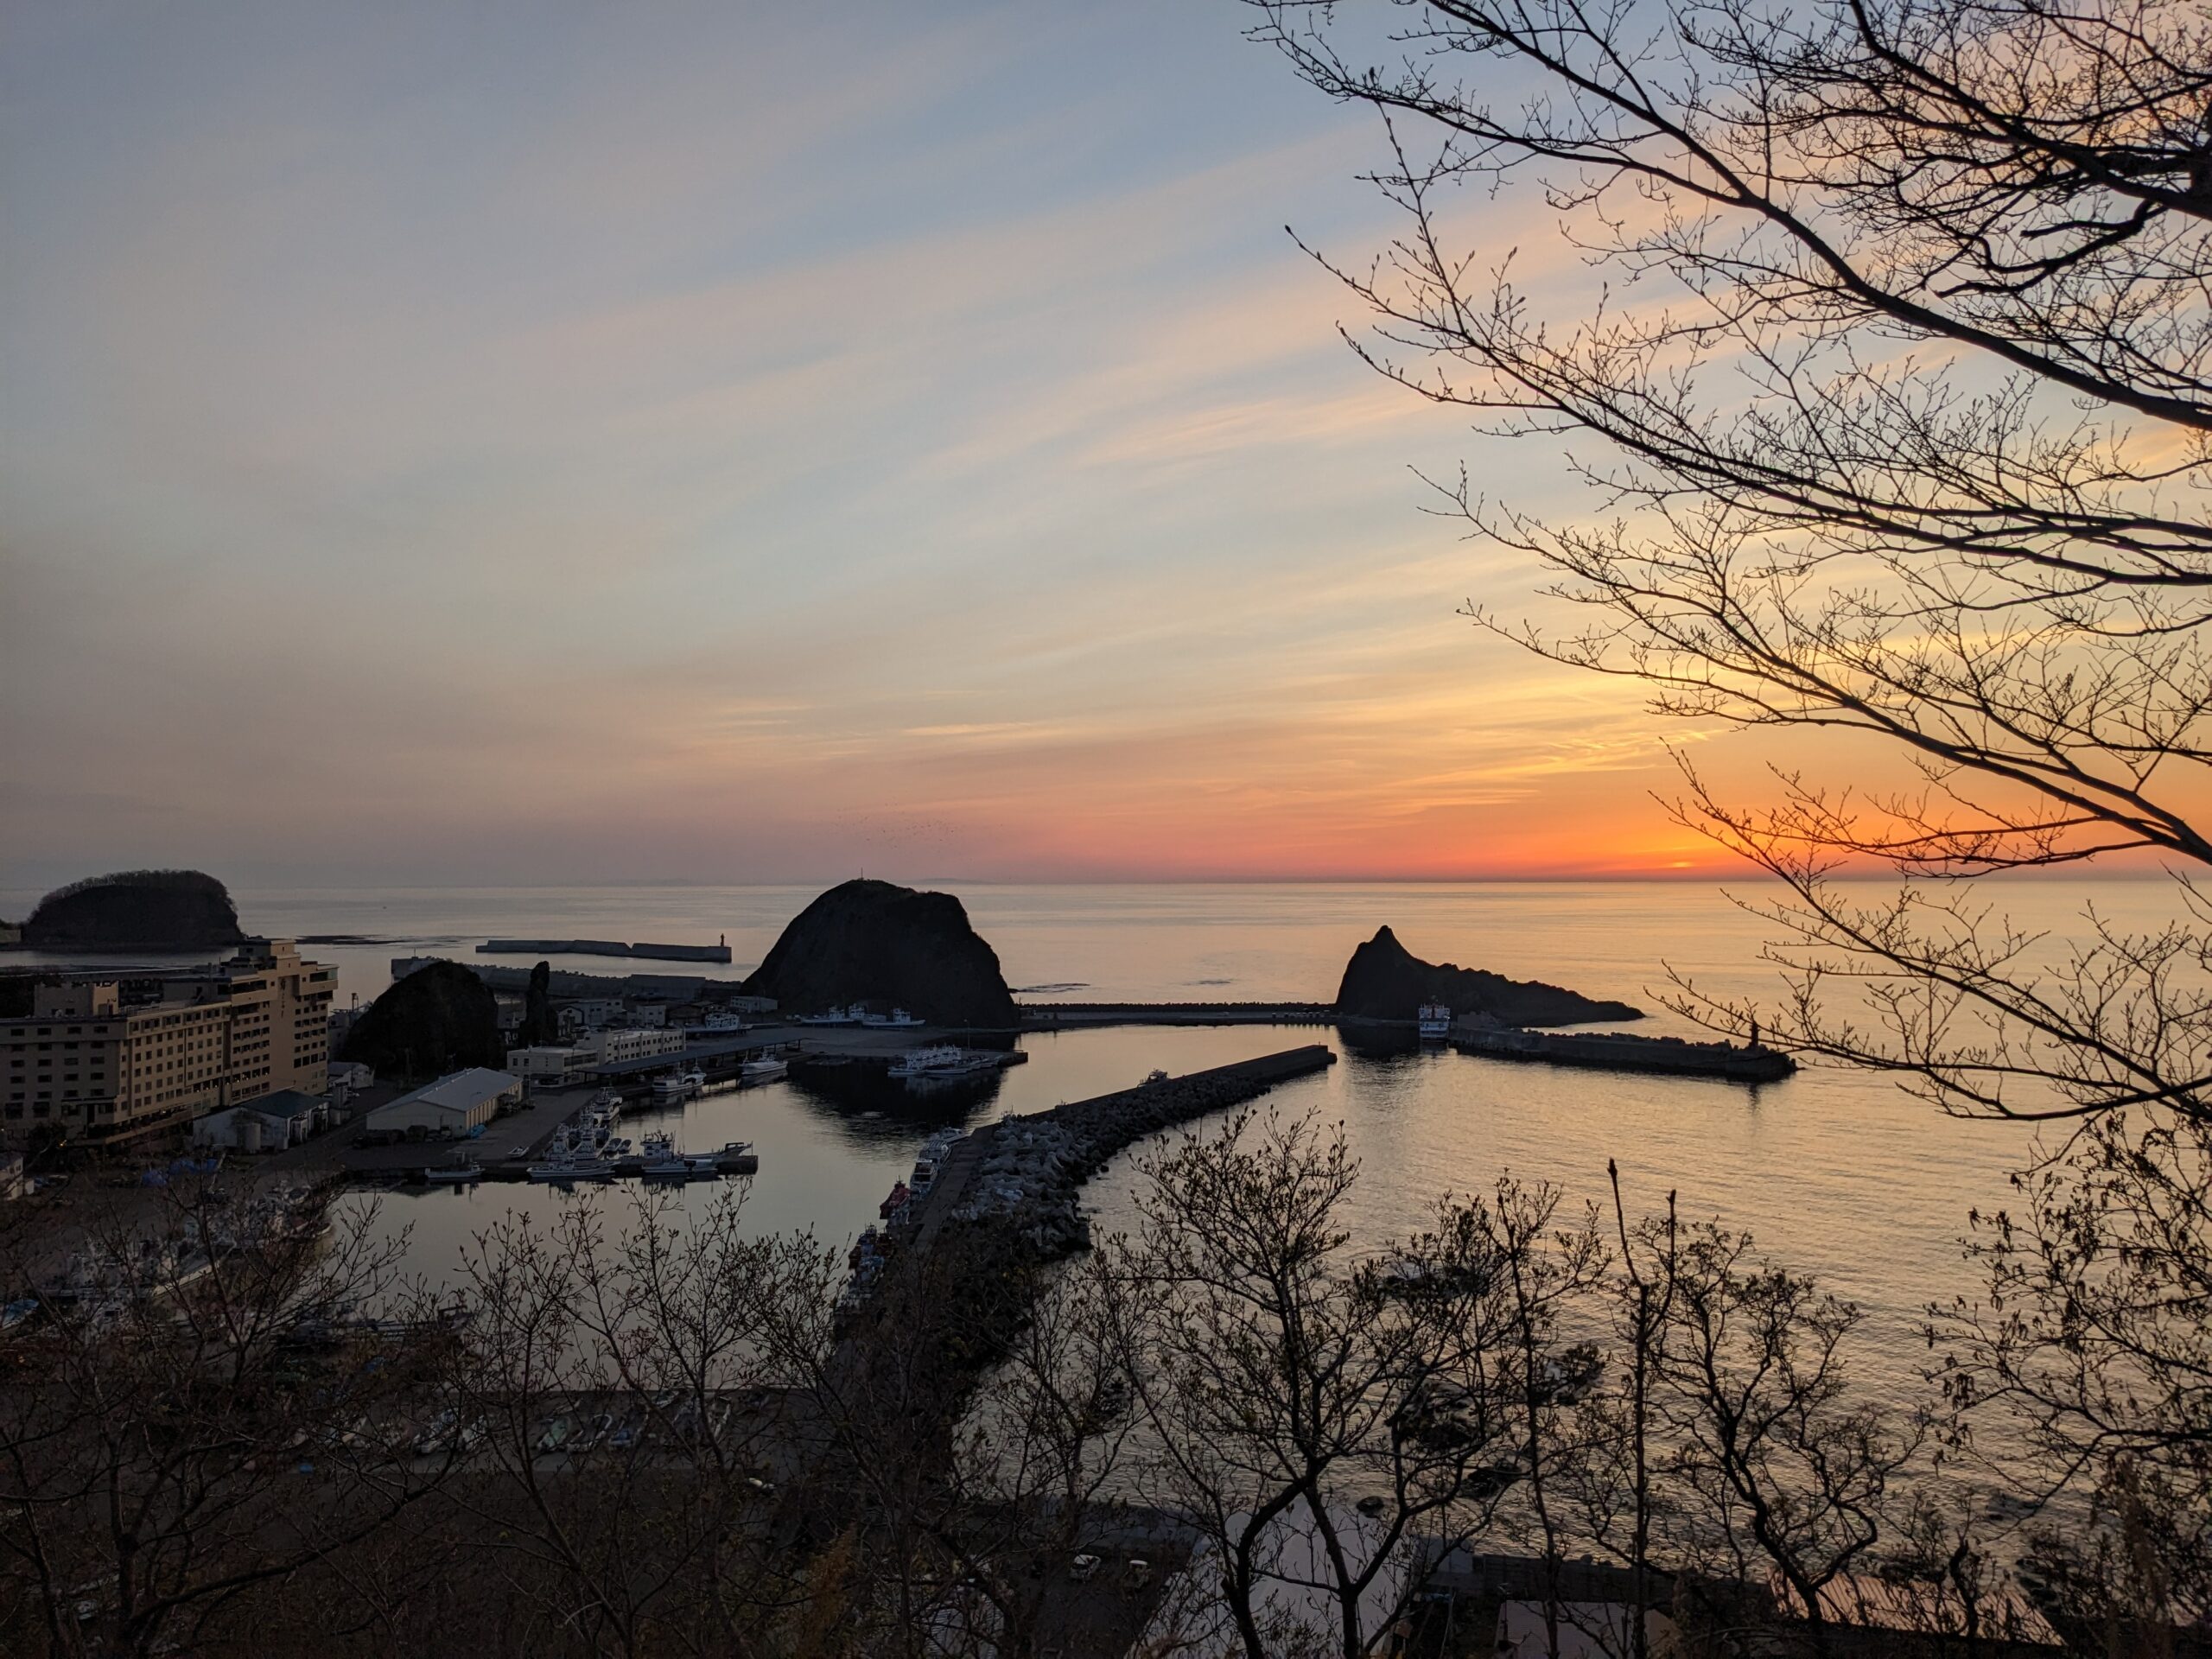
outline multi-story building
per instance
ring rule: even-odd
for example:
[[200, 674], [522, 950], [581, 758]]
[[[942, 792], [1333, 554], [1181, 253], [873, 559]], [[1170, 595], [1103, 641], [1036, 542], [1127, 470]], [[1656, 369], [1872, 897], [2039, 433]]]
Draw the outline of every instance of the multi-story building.
[[681, 1029], [617, 1028], [588, 1033], [574, 1046], [593, 1065], [602, 1065], [683, 1052], [687, 1041]]
[[622, 1023], [626, 1016], [626, 1005], [621, 998], [590, 997], [565, 1001], [556, 1010], [561, 1036], [566, 1040]]
[[19, 1141], [44, 1126], [78, 1139], [119, 1139], [286, 1090], [320, 1095], [326, 1086], [328, 1008], [335, 988], [336, 969], [302, 959], [290, 942], [254, 940], [218, 967], [156, 976], [156, 1000], [124, 1006], [117, 982], [83, 980], [36, 988], [30, 1015], [0, 1020], [0, 1138]]
[[505, 1070], [511, 1074], [537, 1084], [558, 1084], [572, 1080], [595, 1063], [593, 1058], [576, 1047], [559, 1046], [512, 1046], [506, 1051]]

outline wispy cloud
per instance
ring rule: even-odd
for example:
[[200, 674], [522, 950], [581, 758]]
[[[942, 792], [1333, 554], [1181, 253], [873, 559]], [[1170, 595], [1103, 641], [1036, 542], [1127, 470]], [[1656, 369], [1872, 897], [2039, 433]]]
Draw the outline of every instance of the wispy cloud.
[[404, 6], [351, 14], [212, 5], [119, 23], [77, 10], [16, 19], [0, 80], [0, 873], [34, 881], [91, 864], [160, 862], [442, 879], [829, 875], [896, 844], [951, 874], [1454, 873], [1681, 855], [1643, 781], [1664, 777], [1658, 734], [1632, 696], [1537, 664], [1478, 636], [1453, 613], [1469, 594], [1515, 607], [1534, 586], [1516, 557], [1462, 542], [1407, 472], [1471, 459], [1540, 497], [1559, 485], [1545, 457], [1487, 447], [1354, 363], [1334, 332], [1357, 308], [1281, 233], [1283, 221], [1357, 250], [1389, 226], [1353, 175], [1375, 137], [1238, 39], [1235, 16], [1164, 1], [1108, 9], [887, 8], [845, 14], [677, 7], [648, 20], [558, 5], [526, 20]]

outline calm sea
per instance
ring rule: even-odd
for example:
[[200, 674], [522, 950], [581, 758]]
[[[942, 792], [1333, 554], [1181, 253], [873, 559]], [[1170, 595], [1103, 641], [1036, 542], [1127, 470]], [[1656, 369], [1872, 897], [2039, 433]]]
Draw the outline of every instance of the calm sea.
[[[1957, 1248], [1969, 1210], [2006, 1202], [2005, 1175], [2030, 1150], [2024, 1129], [1947, 1119], [1872, 1074], [1817, 1069], [1765, 1087], [1520, 1066], [1443, 1053], [1363, 1056], [1337, 1042], [1343, 1063], [1270, 1097], [1283, 1110], [1341, 1121], [1363, 1166], [1355, 1226], [1365, 1243], [1415, 1227], [1440, 1192], [1484, 1187], [1503, 1172], [1558, 1183], [1575, 1202], [1605, 1198], [1606, 1159], [1618, 1159], [1631, 1206], [1656, 1211], [1675, 1189], [1683, 1211], [1751, 1230], [1764, 1249], [1865, 1305], [1881, 1368], [1910, 1366], [1919, 1308], [1971, 1286]], [[1653, 1011], [1643, 1031], [1688, 1030], [1656, 1004], [1669, 966], [1726, 994], [1770, 993], [1775, 974], [1758, 957], [1770, 927], [1700, 884], [1593, 884], [957, 887], [978, 931], [997, 949], [1009, 982], [1035, 1000], [1328, 1000], [1351, 948], [1386, 922], [1415, 953], [1630, 1001]], [[943, 1122], [979, 1122], [1130, 1084], [1156, 1067], [1179, 1072], [1317, 1039], [1328, 1031], [1237, 1027], [1076, 1032], [1023, 1039], [1031, 1058], [982, 1096], [958, 1102], [827, 1098], [791, 1083], [710, 1096], [681, 1109], [682, 1144], [753, 1140], [762, 1158], [747, 1205], [755, 1224], [846, 1238], [865, 1225], [925, 1134]], [[277, 936], [340, 935], [372, 942], [316, 945], [308, 953], [340, 965], [343, 999], [381, 990], [394, 955], [461, 954], [493, 934], [709, 942], [726, 934], [741, 977], [814, 889], [756, 887], [239, 893], [247, 928]], [[434, 1274], [500, 1212], [571, 1202], [550, 1190], [493, 1185], [382, 1199], [388, 1224], [410, 1229], [413, 1260]], [[2129, 925], [2156, 926], [2172, 900], [2159, 881], [2036, 882], [1996, 893], [2017, 917], [2058, 938], [2081, 934], [2086, 906]], [[1134, 1173], [1128, 1156], [1088, 1189], [1101, 1225], [1126, 1222]], [[0, 914], [22, 915], [35, 895], [0, 892]], [[573, 957], [558, 965], [616, 973], [621, 963]]]

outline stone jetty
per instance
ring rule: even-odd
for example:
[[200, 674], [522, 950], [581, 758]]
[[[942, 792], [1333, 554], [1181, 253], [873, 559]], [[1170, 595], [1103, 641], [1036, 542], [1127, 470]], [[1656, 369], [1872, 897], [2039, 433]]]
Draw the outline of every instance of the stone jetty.
[[955, 1143], [926, 1196], [894, 1223], [888, 1238], [897, 1271], [906, 1270], [935, 1253], [988, 1237], [995, 1262], [1005, 1267], [1008, 1252], [1039, 1265], [1087, 1248], [1090, 1227], [1077, 1199], [1082, 1185], [1121, 1152], [1144, 1137], [1253, 1099], [1286, 1081], [1327, 1069], [1338, 1058], [1325, 1045], [1311, 1045], [1179, 1077], [1156, 1077], [1132, 1088], [989, 1124]]

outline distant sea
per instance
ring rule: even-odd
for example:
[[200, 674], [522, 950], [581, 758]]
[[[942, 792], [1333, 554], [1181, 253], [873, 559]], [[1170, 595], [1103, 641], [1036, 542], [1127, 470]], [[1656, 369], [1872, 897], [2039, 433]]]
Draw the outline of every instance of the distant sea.
[[[1572, 1205], [1606, 1199], [1605, 1160], [1618, 1159], [1631, 1206], [1656, 1211], [1675, 1189], [1685, 1216], [1714, 1216], [1755, 1232], [1762, 1247], [1866, 1305], [1877, 1367], [1904, 1375], [1926, 1352], [1916, 1338], [1923, 1305], [1974, 1288], [1957, 1250], [1968, 1210], [2007, 1203], [2005, 1175], [2030, 1149], [2025, 1129], [1948, 1119], [1878, 1075], [1819, 1068], [1765, 1087], [1516, 1065], [1452, 1054], [1360, 1055], [1326, 1030], [1229, 1027], [1077, 1032], [1025, 1038], [1031, 1061], [965, 1101], [832, 1100], [791, 1083], [710, 1096], [680, 1109], [685, 1144], [753, 1139], [763, 1160], [747, 1207], [755, 1224], [847, 1238], [866, 1224], [922, 1138], [942, 1121], [976, 1122], [1134, 1084], [1155, 1066], [1178, 1072], [1318, 1039], [1335, 1040], [1344, 1062], [1268, 1097], [1279, 1109], [1342, 1122], [1363, 1166], [1354, 1227], [1365, 1245], [1418, 1226], [1439, 1192], [1484, 1188], [1503, 1173], [1556, 1182]], [[1689, 1032], [1656, 1000], [1669, 964], [1723, 994], [1770, 993], [1777, 982], [1758, 953], [1770, 928], [1702, 883], [1586, 883], [1073, 886], [952, 885], [1023, 1000], [1329, 1001], [1351, 950], [1386, 922], [1415, 954], [1625, 1000], [1653, 1012], [1637, 1030]], [[742, 977], [816, 888], [745, 887], [238, 892], [245, 927], [275, 936], [345, 938], [306, 951], [341, 969], [341, 999], [377, 995], [393, 957], [443, 953], [474, 961], [474, 945], [498, 935], [730, 944], [735, 961], [716, 975]], [[489, 1185], [467, 1192], [385, 1198], [391, 1225], [410, 1228], [416, 1264], [440, 1272], [474, 1234], [510, 1209], [539, 1212], [569, 1200], [549, 1190]], [[1991, 890], [2021, 920], [2060, 937], [2079, 933], [2085, 905], [2128, 925], [2157, 926], [2172, 901], [2159, 881], [2036, 881]], [[1128, 1225], [1135, 1170], [1127, 1155], [1086, 1190], [1100, 1226]], [[684, 966], [576, 957], [556, 964], [582, 971], [694, 971]], [[38, 895], [0, 890], [0, 915], [22, 916]]]

